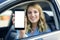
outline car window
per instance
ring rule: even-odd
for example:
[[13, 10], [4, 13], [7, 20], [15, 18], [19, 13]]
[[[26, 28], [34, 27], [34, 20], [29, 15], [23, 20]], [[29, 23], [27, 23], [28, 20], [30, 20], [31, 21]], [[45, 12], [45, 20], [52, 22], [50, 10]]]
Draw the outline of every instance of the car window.
[[[43, 10], [44, 15], [45, 13], [46, 22], [49, 23], [50, 23], [56, 27], [55, 21], [54, 18], [54, 13], [51, 8], [51, 5], [49, 3], [45, 2], [38, 2], [41, 6]], [[13, 8], [13, 11], [17, 10], [21, 10], [19, 11], [24, 10], [25, 10], [27, 5], [29, 4], [27, 2], [26, 4]], [[49, 16], [49, 20], [48, 18]], [[43, 4], [44, 4], [44, 5], [43, 6]], [[46, 15], [47, 15], [47, 16], [46, 17]]]
[[[40, 4], [41, 8], [42, 7], [43, 12], [45, 16], [46, 22], [48, 26], [51, 30], [51, 31], [55, 31], [58, 30], [58, 23], [56, 15], [53, 7], [51, 3], [49, 2], [48, 2], [41, 1], [37, 3]], [[17, 10], [22, 11], [20, 10], [25, 10], [28, 4], [29, 3], [24, 3], [26, 4], [20, 5], [18, 6], [13, 8], [12, 11], [15, 12]]]

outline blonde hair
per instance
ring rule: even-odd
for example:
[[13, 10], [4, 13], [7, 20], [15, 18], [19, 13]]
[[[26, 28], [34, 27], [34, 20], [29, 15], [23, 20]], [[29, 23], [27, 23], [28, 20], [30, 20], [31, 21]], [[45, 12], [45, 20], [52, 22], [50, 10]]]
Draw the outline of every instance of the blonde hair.
[[26, 14], [25, 12], [27, 18], [27, 22], [26, 33], [29, 32], [31, 32], [31, 25], [32, 25], [30, 21], [29, 22], [27, 14], [28, 10], [29, 7], [33, 7], [37, 9], [39, 12], [39, 19], [38, 23], [37, 27], [38, 25], [38, 30], [41, 32], [43, 32], [47, 30], [47, 26], [44, 15], [42, 11], [42, 9], [38, 3], [31, 3], [27, 6], [26, 10]]

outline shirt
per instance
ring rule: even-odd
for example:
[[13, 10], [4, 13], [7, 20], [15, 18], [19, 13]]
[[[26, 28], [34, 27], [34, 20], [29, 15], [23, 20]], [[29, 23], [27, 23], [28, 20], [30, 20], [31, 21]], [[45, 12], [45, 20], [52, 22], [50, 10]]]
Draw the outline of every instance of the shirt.
[[51, 32], [50, 28], [47, 29], [46, 32], [40, 32], [38, 29], [37, 27], [33, 33], [33, 35], [29, 32], [29, 33], [26, 34], [28, 37], [38, 35], [39, 35]]
[[[48, 28], [45, 32], [41, 32], [38, 30], [38, 26], [34, 31], [32, 36], [31, 32], [26, 33], [24, 36], [24, 38], [27, 37], [38, 35], [39, 35], [51, 32], [51, 30], [48, 26]], [[19, 30], [15, 30], [17, 31], [16, 36], [15, 40], [16, 39], [19, 39], [20, 31]], [[41, 40], [42, 40], [42, 38], [38, 39]]]

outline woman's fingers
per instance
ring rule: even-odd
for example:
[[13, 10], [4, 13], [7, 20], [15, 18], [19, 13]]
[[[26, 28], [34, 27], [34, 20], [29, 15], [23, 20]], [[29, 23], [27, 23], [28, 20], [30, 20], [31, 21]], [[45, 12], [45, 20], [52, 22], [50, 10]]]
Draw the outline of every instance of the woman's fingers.
[[15, 14], [11, 14], [13, 15], [12, 21], [14, 26], [15, 22]]
[[26, 31], [27, 23], [27, 17], [25, 15], [24, 21], [24, 25]]

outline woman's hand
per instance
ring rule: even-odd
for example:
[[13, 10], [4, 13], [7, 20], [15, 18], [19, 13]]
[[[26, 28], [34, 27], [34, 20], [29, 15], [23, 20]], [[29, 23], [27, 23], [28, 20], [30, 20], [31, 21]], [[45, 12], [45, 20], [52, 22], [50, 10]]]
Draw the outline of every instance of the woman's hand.
[[[20, 38], [24, 38], [25, 32], [26, 32], [27, 22], [27, 18], [25, 16], [24, 21], [24, 25], [25, 29], [24, 30], [20, 30]], [[12, 19], [13, 25], [15, 25], [15, 14], [13, 14], [13, 18]]]
[[15, 14], [13, 14], [13, 18], [12, 19], [13, 25], [15, 25]]

